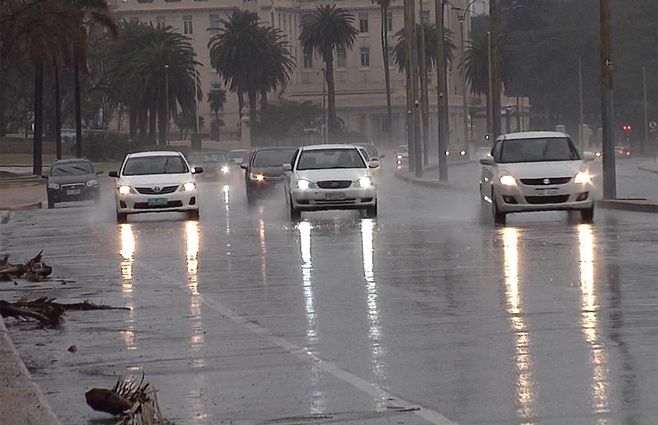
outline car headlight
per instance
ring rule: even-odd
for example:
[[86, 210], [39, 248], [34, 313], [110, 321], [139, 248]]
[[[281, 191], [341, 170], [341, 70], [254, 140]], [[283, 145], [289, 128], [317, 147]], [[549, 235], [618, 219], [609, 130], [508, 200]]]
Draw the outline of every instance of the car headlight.
[[403, 158], [401, 154], [400, 156], [398, 153], [397, 158], [399, 160], [401, 160]]
[[98, 185], [98, 181], [95, 179], [94, 179], [87, 181], [86, 184], [88, 187], [92, 187]]
[[356, 182], [356, 186], [362, 188], [367, 188], [371, 187], [373, 184], [371, 177], [366, 176], [359, 178]]
[[221, 167], [220, 171], [225, 174], [229, 173], [229, 169], [228, 165], [225, 165]]
[[183, 184], [183, 190], [186, 191], [194, 191], [196, 188], [196, 184], [193, 182], [187, 182]]
[[516, 180], [513, 176], [509, 175], [502, 175], [499, 180], [502, 185], [507, 186], [516, 186]]
[[249, 177], [252, 181], [253, 180], [260, 182], [264, 181], [265, 178], [263, 174], [257, 173], [259, 174], [251, 173], [250, 172]]
[[460, 150], [460, 155], [463, 156], [467, 155], [466, 154], [466, 151], [462, 150], [461, 152]]
[[591, 183], [591, 176], [589, 172], [587, 171], [579, 171], [574, 178], [574, 183], [579, 184], [586, 184]]
[[298, 189], [302, 190], [306, 190], [314, 187], [314, 185], [311, 181], [303, 179], [301, 179], [297, 181], [297, 185]]
[[48, 183], [48, 188], [51, 189], [59, 189], [60, 185], [56, 183]]
[[120, 194], [125, 195], [131, 193], [132, 189], [130, 186], [122, 185], [123, 186], [119, 186], [118, 190]]

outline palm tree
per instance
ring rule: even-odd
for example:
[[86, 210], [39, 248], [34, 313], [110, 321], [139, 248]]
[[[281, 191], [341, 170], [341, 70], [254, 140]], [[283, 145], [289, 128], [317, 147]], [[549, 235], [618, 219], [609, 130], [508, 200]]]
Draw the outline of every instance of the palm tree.
[[212, 88], [207, 95], [207, 100], [211, 109], [215, 115], [216, 135], [216, 140], [219, 140], [219, 125], [220, 121], [219, 114], [220, 110], [222, 110], [224, 105], [226, 101], [226, 91], [222, 89], [218, 88]]
[[257, 97], [260, 92], [263, 102], [268, 91], [284, 86], [289, 82], [291, 73], [294, 68], [294, 63], [290, 54], [288, 44], [285, 40], [283, 33], [276, 29], [269, 27], [261, 26], [257, 14], [247, 11], [234, 8], [225, 19], [220, 20], [220, 29], [209, 41], [211, 65], [224, 80], [229, 90], [237, 93], [240, 114], [244, 106], [244, 93], [248, 96], [251, 122], [256, 122]]
[[315, 11], [302, 16], [300, 40], [305, 55], [320, 54], [325, 64], [325, 79], [327, 84], [328, 100], [328, 137], [330, 141], [334, 138], [337, 128], [337, 120], [336, 116], [333, 53], [336, 48], [350, 49], [354, 44], [358, 33], [357, 29], [353, 26], [354, 16], [344, 9], [331, 5], [318, 5]]
[[380, 7], [380, 17], [381, 31], [380, 31], [382, 51], [382, 55], [384, 67], [385, 85], [386, 94], [387, 110], [386, 130], [389, 139], [387, 144], [390, 144], [392, 116], [391, 97], [390, 80], [388, 35], [388, 12], [391, 0], [374, 0]]
[[[396, 33], [397, 42], [393, 50], [394, 61], [398, 66], [401, 72], [406, 70], [407, 63], [406, 44], [406, 31], [403, 29]], [[426, 24], [416, 24], [416, 28], [418, 57], [422, 48], [421, 35], [421, 30], [424, 31], [424, 36], [425, 40], [436, 40], [437, 37], [436, 26], [425, 23]], [[445, 29], [444, 42], [444, 49], [447, 62], [453, 62], [455, 46], [452, 39], [452, 33]], [[435, 43], [427, 42], [425, 45], [425, 55], [428, 67], [435, 67], [437, 62], [437, 47]], [[420, 67], [420, 63], [417, 65]]]

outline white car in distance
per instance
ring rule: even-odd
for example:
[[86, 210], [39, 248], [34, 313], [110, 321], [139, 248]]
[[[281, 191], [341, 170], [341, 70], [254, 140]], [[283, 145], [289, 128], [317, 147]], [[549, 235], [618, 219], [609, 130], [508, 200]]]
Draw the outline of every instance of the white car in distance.
[[110, 172], [108, 176], [116, 178], [115, 187], [116, 219], [120, 223], [126, 222], [128, 214], [155, 212], [166, 212], [175, 211], [187, 213], [188, 217], [195, 220], [199, 218], [199, 203], [196, 176], [204, 171], [201, 167], [191, 168], [184, 156], [180, 152], [166, 151], [153, 151], [128, 154], [125, 158], [118, 172]]
[[377, 217], [377, 197], [375, 184], [371, 169], [379, 165], [375, 162], [367, 162], [358, 148], [353, 145], [313, 145], [299, 148], [293, 158], [292, 164], [284, 164], [283, 169], [288, 172], [285, 187], [287, 205], [293, 220], [299, 219], [302, 211], [312, 211], [338, 209], [358, 209], [363, 211], [366, 217]]
[[483, 158], [479, 161], [483, 165], [480, 182], [480, 193], [482, 200], [490, 205], [494, 221], [498, 224], [505, 224], [507, 213], [558, 210], [573, 210], [580, 211], [583, 222], [591, 222], [594, 214], [594, 206], [592, 177], [588, 162], [594, 159], [593, 153], [586, 153], [581, 156], [568, 135], [557, 132], [525, 132], [502, 135], [496, 141], [492, 150], [492, 157]]

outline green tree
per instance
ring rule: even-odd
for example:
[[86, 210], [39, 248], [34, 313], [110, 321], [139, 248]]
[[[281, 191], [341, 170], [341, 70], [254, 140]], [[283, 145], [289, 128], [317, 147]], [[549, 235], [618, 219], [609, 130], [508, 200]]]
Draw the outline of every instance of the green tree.
[[215, 140], [219, 140], [219, 126], [220, 121], [219, 113], [223, 108], [226, 101], [226, 91], [222, 89], [218, 88], [212, 88], [207, 95], [207, 100], [209, 104], [210, 108], [215, 114], [214, 127], [216, 127], [212, 130], [216, 131]]
[[[416, 42], [419, 58], [422, 47], [421, 38], [421, 30], [424, 31], [424, 37], [426, 41], [425, 46], [425, 54], [427, 62], [427, 66], [431, 68], [436, 66], [437, 58], [437, 53], [436, 44], [431, 41], [437, 39], [436, 25], [424, 24], [416, 24]], [[406, 70], [407, 64], [406, 31], [402, 29], [396, 33], [397, 44], [394, 46], [393, 53], [394, 60], [401, 72]], [[455, 47], [452, 33], [446, 29], [444, 33], [444, 49], [447, 62], [452, 62], [454, 58], [454, 53]], [[420, 61], [418, 61], [418, 67], [420, 67]]]
[[305, 55], [312, 55], [316, 53], [320, 55], [325, 65], [325, 78], [327, 86], [328, 100], [328, 140], [334, 140], [337, 129], [337, 123], [335, 97], [334, 68], [334, 50], [338, 48], [351, 49], [355, 42], [358, 33], [357, 29], [353, 26], [354, 16], [344, 9], [331, 5], [318, 5], [316, 11], [302, 15], [300, 40]]
[[240, 114], [244, 106], [244, 93], [248, 97], [251, 121], [255, 124], [257, 115], [257, 98], [259, 94], [264, 103], [268, 91], [274, 90], [289, 83], [291, 73], [294, 68], [294, 63], [289, 51], [289, 47], [282, 32], [277, 29], [261, 25], [258, 17], [255, 13], [234, 8], [225, 19], [221, 19], [219, 31], [209, 41], [211, 65], [224, 80], [229, 90], [237, 93]]

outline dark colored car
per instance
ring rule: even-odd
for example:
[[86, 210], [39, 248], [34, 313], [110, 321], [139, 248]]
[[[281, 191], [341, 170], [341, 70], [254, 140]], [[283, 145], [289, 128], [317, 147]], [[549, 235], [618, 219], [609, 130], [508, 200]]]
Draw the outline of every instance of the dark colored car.
[[630, 147], [629, 146], [621, 145], [616, 145], [614, 148], [615, 152], [615, 156], [618, 158], [631, 158], [632, 156], [632, 151]]
[[53, 208], [56, 203], [90, 200], [97, 202], [100, 195], [99, 186], [96, 173], [91, 162], [85, 159], [69, 159], [57, 161], [52, 164], [48, 175], [42, 176], [48, 179], [47, 188], [47, 196], [48, 208]]
[[209, 178], [228, 177], [230, 173], [230, 167], [231, 163], [225, 152], [219, 151], [209, 151], [205, 152], [197, 152], [191, 153], [186, 156], [191, 167], [202, 167], [204, 171], [203, 176]]
[[276, 185], [284, 181], [285, 175], [282, 165], [291, 163], [297, 148], [285, 147], [278, 147], [274, 148], [263, 148], [253, 151], [240, 166], [245, 170], [246, 193], [248, 202], [253, 203], [258, 196], [269, 191]]

